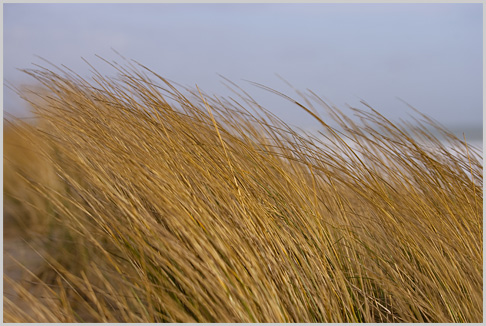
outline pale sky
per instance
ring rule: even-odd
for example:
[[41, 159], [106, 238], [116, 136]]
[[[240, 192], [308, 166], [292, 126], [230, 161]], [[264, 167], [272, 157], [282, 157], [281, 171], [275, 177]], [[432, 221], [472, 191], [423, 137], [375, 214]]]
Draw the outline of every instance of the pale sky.
[[[298, 109], [245, 82], [249, 80], [269, 86], [290, 95], [294, 92], [274, 74], [279, 74], [301, 90], [310, 89], [342, 108], [347, 104], [360, 107], [359, 100], [364, 99], [379, 111], [394, 119], [407, 118], [411, 111], [396, 98], [401, 98], [450, 128], [482, 128], [483, 101], [482, 4], [4, 4], [4, 80], [16, 84], [31, 81], [16, 68], [32, 68], [32, 63], [42, 63], [35, 55], [43, 57], [57, 64], [64, 64], [82, 74], [89, 70], [82, 56], [105, 72], [114, 73], [95, 58], [95, 53], [107, 59], [118, 59], [112, 47], [128, 58], [137, 60], [163, 76], [187, 86], [198, 86], [209, 94], [230, 95], [218, 74], [228, 77], [253, 95], [273, 112], [295, 125], [306, 128], [315, 126]], [[4, 87], [4, 111], [27, 116], [15, 95]]]

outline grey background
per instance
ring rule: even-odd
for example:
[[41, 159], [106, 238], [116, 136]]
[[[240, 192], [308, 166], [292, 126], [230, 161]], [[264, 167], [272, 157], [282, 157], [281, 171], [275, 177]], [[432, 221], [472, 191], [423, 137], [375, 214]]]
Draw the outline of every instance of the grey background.
[[[413, 112], [396, 97], [401, 98], [458, 133], [477, 140], [482, 139], [482, 79], [482, 23], [482, 4], [4, 4], [4, 80], [16, 85], [32, 82], [16, 68], [31, 68], [33, 63], [43, 63], [35, 55], [43, 57], [57, 64], [64, 64], [82, 74], [88, 74], [89, 67], [82, 61], [81, 56], [93, 63], [103, 72], [114, 73], [96, 58], [95, 53], [107, 59], [119, 59], [111, 49], [115, 49], [128, 58], [137, 60], [165, 77], [191, 87], [198, 86], [209, 94], [227, 95], [231, 94], [222, 83], [219, 73], [239, 84], [265, 106], [291, 124], [311, 130], [317, 125], [300, 110], [284, 101], [245, 82], [249, 80], [269, 86], [290, 95], [294, 92], [274, 74], [279, 74], [300, 90], [310, 89], [342, 109], [349, 105], [360, 107], [359, 100], [364, 99], [376, 109], [393, 119], [406, 118]], [[20, 116], [29, 116], [25, 105], [4, 85], [4, 111]]]

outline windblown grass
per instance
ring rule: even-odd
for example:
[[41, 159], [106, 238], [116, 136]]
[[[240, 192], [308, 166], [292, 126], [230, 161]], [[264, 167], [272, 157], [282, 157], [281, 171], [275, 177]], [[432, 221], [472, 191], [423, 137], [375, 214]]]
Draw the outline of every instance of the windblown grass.
[[[394, 124], [370, 107], [354, 112], [363, 119], [358, 123], [310, 93], [301, 104], [291, 99], [299, 109], [312, 115], [323, 125], [320, 137], [300, 134], [261, 107], [249, 95], [240, 90], [238, 100], [212, 97], [200, 92], [178, 88], [145, 67], [113, 65], [118, 78], [109, 78], [95, 72], [90, 82], [65, 69], [57, 72], [43, 68], [25, 71], [46, 87], [31, 104], [41, 123], [34, 127], [14, 121], [13, 128], [30, 139], [39, 159], [53, 171], [47, 178], [34, 178], [41, 172], [18, 162], [16, 178], [5, 178], [5, 204], [16, 217], [29, 215], [27, 207], [38, 207], [37, 220], [55, 221], [55, 228], [37, 249], [46, 257], [46, 268], [31, 275], [34, 285], [14, 284], [32, 310], [25, 313], [9, 300], [5, 300], [5, 321], [65, 322], [69, 321], [128, 322], [482, 322], [482, 154], [425, 117], [410, 124]], [[321, 118], [313, 105], [319, 105], [331, 118]], [[332, 120], [341, 126], [335, 129], [326, 123]], [[447, 140], [441, 142], [433, 135], [438, 132]], [[23, 190], [14, 185], [21, 179]], [[11, 160], [6, 150], [4, 161]]]

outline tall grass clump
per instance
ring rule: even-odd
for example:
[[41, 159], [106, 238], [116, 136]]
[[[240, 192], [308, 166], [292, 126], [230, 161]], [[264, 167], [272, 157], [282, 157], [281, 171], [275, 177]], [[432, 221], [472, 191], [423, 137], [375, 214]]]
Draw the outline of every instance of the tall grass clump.
[[281, 93], [303, 113], [312, 115], [322, 125], [319, 134], [299, 133], [255, 102], [246, 92], [237, 88], [238, 98], [220, 98], [177, 86], [143, 66], [112, 64], [118, 76], [109, 78], [94, 70], [90, 81], [67, 69], [41, 68], [26, 71], [45, 88], [28, 98], [39, 122], [34, 126], [12, 121], [19, 133], [35, 129], [30, 138], [43, 162], [47, 160], [52, 170], [48, 180], [32, 177], [38, 172], [18, 167], [16, 176], [38, 197], [25, 196], [21, 205], [49, 207], [41, 210], [57, 227], [37, 250], [45, 258], [45, 268], [32, 274], [30, 283], [13, 283], [31, 310], [23, 313], [13, 301], [5, 301], [5, 321], [66, 322], [86, 321], [105, 322], [482, 322], [482, 153], [423, 115], [411, 122], [394, 123], [366, 104], [353, 112], [359, 119], [352, 119], [310, 92], [299, 102]]

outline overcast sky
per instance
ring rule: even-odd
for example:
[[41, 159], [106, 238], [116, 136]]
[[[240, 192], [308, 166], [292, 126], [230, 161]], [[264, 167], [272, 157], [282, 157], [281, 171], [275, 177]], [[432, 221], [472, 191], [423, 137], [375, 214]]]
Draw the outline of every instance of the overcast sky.
[[[96, 62], [95, 54], [111, 59], [118, 59], [111, 49], [115, 49], [126, 57], [139, 61], [167, 78], [189, 86], [197, 85], [210, 94], [229, 94], [218, 74], [224, 75], [242, 86], [284, 119], [302, 127], [311, 127], [310, 119], [303, 118], [301, 111], [244, 82], [249, 79], [288, 93], [293, 91], [274, 74], [280, 74], [300, 90], [310, 89], [342, 108], [347, 104], [358, 106], [360, 99], [364, 99], [378, 110], [393, 118], [407, 118], [411, 111], [396, 98], [402, 98], [420, 110], [450, 127], [482, 127], [482, 40], [482, 4], [474, 4], [4, 4], [4, 80], [16, 84], [30, 81], [16, 68], [30, 68], [32, 63], [42, 63], [35, 55], [43, 57], [57, 64], [64, 64], [81, 73], [89, 69], [80, 57]], [[4, 111], [25, 115], [14, 95], [4, 88]]]

